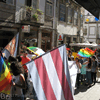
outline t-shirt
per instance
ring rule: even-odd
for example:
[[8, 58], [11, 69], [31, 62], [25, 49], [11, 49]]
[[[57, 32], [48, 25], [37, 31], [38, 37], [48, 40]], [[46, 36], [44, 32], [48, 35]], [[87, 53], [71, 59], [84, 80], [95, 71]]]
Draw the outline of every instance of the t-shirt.
[[96, 59], [98, 59], [98, 64], [100, 64], [100, 56]]
[[[79, 66], [76, 64], [77, 66], [77, 73], [81, 73]], [[80, 65], [81, 67], [81, 63], [79, 63]]]
[[27, 67], [28, 66], [24, 65], [25, 64], [30, 61], [32, 60], [27, 57], [25, 57], [21, 56], [22, 59], [21, 64], [25, 66], [23, 66], [24, 69], [26, 73], [27, 71]]
[[92, 68], [91, 71], [94, 72], [96, 71], [97, 63], [95, 60], [92, 64]]

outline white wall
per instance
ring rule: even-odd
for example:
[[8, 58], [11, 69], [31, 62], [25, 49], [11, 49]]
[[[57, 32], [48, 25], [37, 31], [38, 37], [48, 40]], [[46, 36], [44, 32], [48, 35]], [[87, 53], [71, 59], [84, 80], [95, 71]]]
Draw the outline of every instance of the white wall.
[[61, 34], [73, 35], [77, 35], [77, 28], [76, 27], [72, 27], [71, 25], [64, 26], [66, 25], [60, 24], [58, 25], [57, 26], [57, 32]]
[[86, 39], [90, 42], [96, 42], [97, 29], [97, 28], [96, 24], [85, 24], [83, 25], [87, 27], [87, 35], [83, 37], [88, 38], [90, 39]]

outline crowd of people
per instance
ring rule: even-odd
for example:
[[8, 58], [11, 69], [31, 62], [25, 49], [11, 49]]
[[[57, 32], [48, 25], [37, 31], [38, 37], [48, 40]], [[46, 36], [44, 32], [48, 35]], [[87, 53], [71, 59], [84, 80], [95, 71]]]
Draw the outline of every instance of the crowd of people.
[[[28, 50], [24, 48], [16, 58], [11, 56], [7, 59], [8, 58], [4, 57], [5, 62], [8, 67], [10, 71], [12, 76], [11, 90], [10, 99], [8, 100], [27, 100], [25, 99], [31, 96], [27, 95], [28, 94], [32, 95], [32, 98], [35, 100], [37, 100], [37, 97], [32, 83], [31, 76], [29, 73], [27, 68], [25, 64], [30, 61], [36, 58], [37, 56], [38, 55], [34, 55], [31, 51], [28, 51]], [[85, 85], [89, 87], [90, 87], [94, 84], [95, 86], [96, 81], [96, 77], [98, 68], [100, 65], [99, 60], [97, 61], [96, 55], [93, 56], [89, 58], [81, 58], [83, 57], [74, 58], [74, 56], [72, 56], [72, 52], [70, 51], [68, 51], [68, 60], [71, 61], [75, 61], [78, 70], [77, 71], [77, 75], [76, 84], [77, 88], [79, 88], [81, 84], [79, 84], [85, 82]], [[82, 73], [82, 70], [83, 66], [85, 70], [86, 68], [86, 73]]]
[[20, 55], [17, 55], [17, 57], [9, 56], [9, 57], [8, 59], [2, 55], [4, 60], [10, 71], [12, 76], [11, 89], [10, 95], [9, 96], [9, 100], [28, 100], [28, 98], [32, 98], [36, 100], [37, 100], [37, 97], [32, 83], [31, 76], [29, 73], [27, 68], [25, 64], [30, 61], [36, 58], [38, 56], [33, 56], [29, 57], [27, 56], [34, 55], [33, 53], [25, 49], [26, 50], [21, 51]]
[[[77, 76], [76, 83], [76, 87], [79, 88], [82, 83], [86, 83], [84, 85], [88, 86], [86, 87], [90, 87], [94, 85], [95, 85], [96, 81], [96, 78], [97, 72], [100, 66], [99, 62], [97, 58], [98, 58], [99, 54], [97, 54], [89, 58], [83, 58], [79, 56], [80, 57], [76, 57], [75, 60], [73, 55], [72, 57], [72, 52], [70, 51], [68, 51], [68, 60], [71, 61], [75, 61], [75, 62], [77, 66]], [[85, 73], [82, 73], [83, 70], [81, 69], [84, 69]]]

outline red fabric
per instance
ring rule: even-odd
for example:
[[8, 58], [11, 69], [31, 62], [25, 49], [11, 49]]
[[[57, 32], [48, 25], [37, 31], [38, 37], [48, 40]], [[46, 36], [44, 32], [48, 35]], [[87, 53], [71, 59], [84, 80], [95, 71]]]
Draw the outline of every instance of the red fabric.
[[[62, 59], [60, 54], [59, 49], [56, 49], [50, 52], [54, 65], [57, 72], [58, 77], [63, 90], [65, 99], [66, 100], [73, 100], [72, 94], [67, 80], [66, 76], [64, 72], [64, 67]], [[58, 56], [55, 56], [56, 55]], [[69, 98], [70, 98], [71, 99], [69, 99]]]
[[27, 72], [27, 70], [28, 70], [26, 65], [24, 65], [26, 63], [30, 61], [32, 61], [27, 57], [25, 57], [25, 58], [21, 56], [22, 60], [21, 62], [23, 66], [24, 64], [23, 69], [24, 67], [25, 72]]
[[66, 50], [70, 50], [70, 48], [66, 48]]
[[[50, 82], [46, 68], [43, 60], [41, 56], [40, 59], [39, 57], [36, 61], [35, 59], [35, 64], [38, 66], [36, 66], [38, 71], [39, 77], [40, 75], [41, 84], [43, 88], [45, 95], [47, 99], [48, 100], [56, 100], [56, 98], [53, 90]], [[51, 97], [51, 95], [52, 95], [52, 96]]]

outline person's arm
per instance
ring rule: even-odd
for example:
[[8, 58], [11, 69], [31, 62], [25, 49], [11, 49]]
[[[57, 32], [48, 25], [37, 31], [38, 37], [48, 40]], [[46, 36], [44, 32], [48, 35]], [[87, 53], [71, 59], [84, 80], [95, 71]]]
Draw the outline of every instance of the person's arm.
[[81, 70], [82, 67], [81, 63], [79, 63], [79, 67]]
[[87, 61], [82, 64], [84, 65], [88, 64], [88, 61]]
[[25, 89], [26, 87], [25, 79], [23, 75], [20, 75], [20, 79], [21, 83], [20, 85], [15, 83], [14, 81], [13, 84], [13, 85], [20, 88]]

